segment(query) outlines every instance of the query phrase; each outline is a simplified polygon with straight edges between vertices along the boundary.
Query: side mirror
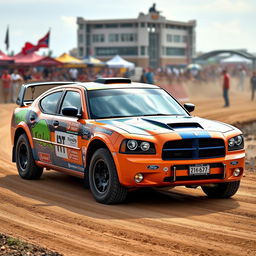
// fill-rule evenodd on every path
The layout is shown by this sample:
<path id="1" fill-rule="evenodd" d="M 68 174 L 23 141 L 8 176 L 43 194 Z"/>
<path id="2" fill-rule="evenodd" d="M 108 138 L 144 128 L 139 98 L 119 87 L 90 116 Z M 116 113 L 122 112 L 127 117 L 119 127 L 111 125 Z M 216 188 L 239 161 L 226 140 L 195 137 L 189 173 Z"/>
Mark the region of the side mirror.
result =
<path id="1" fill-rule="evenodd" d="M 78 117 L 78 109 L 75 107 L 66 107 L 62 109 L 62 114 L 65 116 L 74 117 Z"/>
<path id="2" fill-rule="evenodd" d="M 195 105 L 191 103 L 186 103 L 185 102 L 184 107 L 188 112 L 193 112 L 195 108 Z"/>

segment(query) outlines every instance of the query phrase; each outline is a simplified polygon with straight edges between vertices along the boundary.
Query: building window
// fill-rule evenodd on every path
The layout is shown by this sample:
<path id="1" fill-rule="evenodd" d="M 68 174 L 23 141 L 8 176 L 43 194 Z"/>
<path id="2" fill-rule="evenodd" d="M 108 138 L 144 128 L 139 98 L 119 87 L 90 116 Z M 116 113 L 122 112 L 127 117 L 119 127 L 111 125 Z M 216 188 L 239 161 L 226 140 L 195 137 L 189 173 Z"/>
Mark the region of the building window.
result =
<path id="1" fill-rule="evenodd" d="M 172 39 L 172 35 L 171 34 L 167 34 L 167 42 L 172 42 L 173 40 Z"/>
<path id="2" fill-rule="evenodd" d="M 181 36 L 179 35 L 174 35 L 174 42 L 178 42 L 177 43 L 181 42 Z"/>
<path id="3" fill-rule="evenodd" d="M 104 34 L 93 34 L 92 37 L 92 41 L 95 42 L 104 42 L 105 41 L 104 38 Z"/>
<path id="4" fill-rule="evenodd" d="M 134 26 L 134 24 L 132 23 L 122 23 L 121 22 L 120 27 L 125 28 L 130 28 Z"/>
<path id="5" fill-rule="evenodd" d="M 141 56 L 145 56 L 146 54 L 146 47 L 145 46 L 141 46 L 140 49 L 140 54 Z"/>
<path id="6" fill-rule="evenodd" d="M 105 24 L 106 28 L 115 28 L 119 27 L 119 24 L 106 24 L 106 26 Z"/>
<path id="7" fill-rule="evenodd" d="M 140 26 L 141 27 L 145 28 L 143 27 L 145 27 L 145 23 L 141 23 Z"/>
<path id="8" fill-rule="evenodd" d="M 183 36 L 182 38 L 182 42 L 185 43 L 187 43 L 187 36 Z"/>
<path id="9" fill-rule="evenodd" d="M 119 42 L 119 34 L 109 34 L 109 42 Z"/>
<path id="10" fill-rule="evenodd" d="M 79 43 L 83 43 L 83 34 L 79 34 L 78 39 L 78 41 Z"/>
<path id="11" fill-rule="evenodd" d="M 137 41 L 137 34 L 131 33 L 127 33 L 125 34 L 121 34 L 121 41 L 124 42 L 133 42 Z"/>
<path id="12" fill-rule="evenodd" d="M 96 54 L 96 56 L 107 56 L 120 55 L 133 56 L 137 56 L 138 54 L 138 47 L 97 47 L 95 48 Z"/>
<path id="13" fill-rule="evenodd" d="M 83 24 L 79 24 L 78 27 L 79 25 L 79 30 L 82 30 L 83 28 Z"/>
<path id="14" fill-rule="evenodd" d="M 93 26 L 95 29 L 99 29 L 104 27 L 103 24 L 96 24 Z"/>
<path id="15" fill-rule="evenodd" d="M 185 56 L 185 48 L 171 47 L 167 47 L 166 50 L 166 55 L 169 56 Z"/>
<path id="16" fill-rule="evenodd" d="M 79 47 L 79 56 L 84 56 L 84 51 L 83 47 Z"/>

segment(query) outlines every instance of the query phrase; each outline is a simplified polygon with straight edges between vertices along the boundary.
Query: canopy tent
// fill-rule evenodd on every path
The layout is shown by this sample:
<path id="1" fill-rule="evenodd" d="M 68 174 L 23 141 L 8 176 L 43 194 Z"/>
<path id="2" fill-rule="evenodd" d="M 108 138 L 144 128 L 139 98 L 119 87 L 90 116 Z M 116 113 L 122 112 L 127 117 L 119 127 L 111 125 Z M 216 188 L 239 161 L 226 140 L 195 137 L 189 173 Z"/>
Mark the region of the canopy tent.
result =
<path id="1" fill-rule="evenodd" d="M 81 61 L 84 63 L 89 66 L 93 67 L 94 66 L 104 66 L 105 64 L 105 63 L 98 59 L 92 56 L 89 56 L 85 58 Z"/>
<path id="2" fill-rule="evenodd" d="M 131 62 L 127 61 L 118 55 L 114 56 L 114 57 L 105 63 L 111 68 L 124 68 L 133 69 L 135 68 L 135 64 Z"/>
<path id="3" fill-rule="evenodd" d="M 81 60 L 70 55 L 66 53 L 63 53 L 63 54 L 56 58 L 55 60 L 56 60 L 62 63 L 66 67 L 86 67 L 86 66 Z"/>
<path id="4" fill-rule="evenodd" d="M 44 66 L 56 66 L 61 64 L 60 62 L 50 57 L 46 56 L 42 56 L 38 55 L 33 52 L 34 53 L 24 54 L 20 53 L 12 57 L 14 58 L 15 64 L 19 65 Z"/>
<path id="5" fill-rule="evenodd" d="M 232 55 L 232 56 L 221 60 L 220 62 L 223 63 L 245 63 L 249 64 L 252 63 L 252 60 L 245 58 L 241 56 L 236 55 Z"/>
<path id="6" fill-rule="evenodd" d="M 4 65 L 13 63 L 14 62 L 13 58 L 12 58 L 8 56 L 3 52 L 0 50 L 0 64 Z"/>

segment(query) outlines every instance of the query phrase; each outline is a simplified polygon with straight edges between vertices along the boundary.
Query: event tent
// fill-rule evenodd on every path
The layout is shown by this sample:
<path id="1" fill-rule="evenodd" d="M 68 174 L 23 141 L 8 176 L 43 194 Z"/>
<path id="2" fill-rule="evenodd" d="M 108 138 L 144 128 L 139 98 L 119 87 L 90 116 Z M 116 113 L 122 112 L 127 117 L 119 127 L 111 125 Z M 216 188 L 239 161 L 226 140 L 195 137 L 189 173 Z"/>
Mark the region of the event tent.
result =
<path id="1" fill-rule="evenodd" d="M 5 64 L 9 64 L 14 62 L 13 58 L 12 58 L 8 56 L 3 52 L 0 50 L 0 64 L 5 65 Z"/>
<path id="2" fill-rule="evenodd" d="M 81 60 L 70 55 L 66 53 L 63 53 L 63 54 L 56 58 L 56 60 L 62 63 L 63 64 L 65 64 L 65 67 L 86 67 L 86 66 Z"/>
<path id="3" fill-rule="evenodd" d="M 252 60 L 245 58 L 241 56 L 236 55 L 232 55 L 232 56 L 221 60 L 221 63 L 245 63 L 249 64 L 252 63 Z"/>
<path id="4" fill-rule="evenodd" d="M 23 65 L 40 66 L 56 66 L 61 64 L 60 62 L 50 57 L 46 56 L 40 56 L 33 52 L 33 53 L 26 54 L 20 53 L 12 57 L 14 58 L 15 64 L 19 65 Z"/>
<path id="5" fill-rule="evenodd" d="M 105 63 L 98 59 L 94 57 L 90 56 L 87 57 L 82 60 L 82 62 L 89 66 L 104 66 L 105 64 Z"/>
<path id="6" fill-rule="evenodd" d="M 131 62 L 127 61 L 118 55 L 114 56 L 114 57 L 105 63 L 111 68 L 124 68 L 133 69 L 135 68 L 135 64 Z"/>

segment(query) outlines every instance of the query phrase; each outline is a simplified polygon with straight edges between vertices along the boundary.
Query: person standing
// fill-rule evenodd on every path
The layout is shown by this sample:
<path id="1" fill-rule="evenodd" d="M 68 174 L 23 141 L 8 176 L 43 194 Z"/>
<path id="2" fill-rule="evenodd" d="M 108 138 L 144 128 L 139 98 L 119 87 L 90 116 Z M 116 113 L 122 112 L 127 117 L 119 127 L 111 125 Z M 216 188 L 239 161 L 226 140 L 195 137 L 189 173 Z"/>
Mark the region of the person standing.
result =
<path id="1" fill-rule="evenodd" d="M 239 71 L 239 77 L 238 90 L 239 88 L 242 92 L 244 89 L 244 83 L 246 76 L 246 71 L 242 68 L 240 68 Z"/>
<path id="2" fill-rule="evenodd" d="M 230 104 L 229 99 L 229 95 L 230 81 L 230 77 L 228 73 L 227 74 L 227 70 L 223 70 L 222 75 L 223 73 L 223 95 L 225 104 L 224 107 L 229 107 Z"/>
<path id="3" fill-rule="evenodd" d="M 4 70 L 2 76 L 1 75 L 2 85 L 4 101 L 5 103 L 9 103 L 8 102 L 10 96 L 11 84 L 11 75 L 7 73 L 9 72 L 6 70 Z"/>
<path id="4" fill-rule="evenodd" d="M 251 99 L 253 102 L 255 94 L 256 90 L 256 71 L 254 71 L 250 80 L 251 84 L 251 90 L 252 92 Z"/>
<path id="5" fill-rule="evenodd" d="M 17 96 L 21 82 L 22 82 L 22 78 L 18 72 L 18 71 L 16 68 L 13 73 L 11 75 L 12 86 L 11 87 L 11 99 L 13 103 L 15 103 L 17 99 Z"/>
<path id="6" fill-rule="evenodd" d="M 154 84 L 154 76 L 153 69 L 152 68 L 148 68 L 148 72 L 145 74 L 146 82 L 149 84 Z"/>

